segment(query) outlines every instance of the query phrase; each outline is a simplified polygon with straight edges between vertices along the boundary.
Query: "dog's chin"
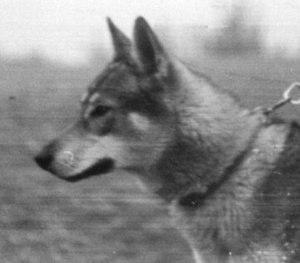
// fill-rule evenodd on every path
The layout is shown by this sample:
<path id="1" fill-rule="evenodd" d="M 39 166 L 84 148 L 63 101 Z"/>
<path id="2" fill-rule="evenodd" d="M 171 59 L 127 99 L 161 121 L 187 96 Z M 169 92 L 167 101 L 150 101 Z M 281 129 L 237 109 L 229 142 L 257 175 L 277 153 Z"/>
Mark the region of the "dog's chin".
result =
<path id="1" fill-rule="evenodd" d="M 62 179 L 68 182 L 76 182 L 92 177 L 108 173 L 113 170 L 114 166 L 114 162 L 113 160 L 109 158 L 105 158 L 100 160 L 85 170 L 80 173 L 71 176 L 65 177 L 59 177 Z"/>

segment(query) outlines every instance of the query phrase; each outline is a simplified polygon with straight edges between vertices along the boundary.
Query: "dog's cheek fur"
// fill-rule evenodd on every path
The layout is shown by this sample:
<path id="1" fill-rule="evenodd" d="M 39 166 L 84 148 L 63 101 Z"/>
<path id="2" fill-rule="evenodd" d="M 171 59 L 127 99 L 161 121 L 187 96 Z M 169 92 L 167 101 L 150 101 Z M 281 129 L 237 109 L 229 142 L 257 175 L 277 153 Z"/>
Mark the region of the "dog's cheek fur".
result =
<path id="1" fill-rule="evenodd" d="M 97 136 L 104 136 L 110 133 L 113 128 L 114 125 L 116 120 L 113 114 L 109 113 L 108 116 L 105 116 L 101 118 L 93 119 L 95 120 L 90 120 L 88 126 L 88 131 Z"/>
<path id="2" fill-rule="evenodd" d="M 149 131 L 150 123 L 149 119 L 145 116 L 142 115 L 138 113 L 130 113 L 129 115 L 129 119 L 130 121 L 136 129 L 142 132 L 146 132 L 148 129 Z"/>

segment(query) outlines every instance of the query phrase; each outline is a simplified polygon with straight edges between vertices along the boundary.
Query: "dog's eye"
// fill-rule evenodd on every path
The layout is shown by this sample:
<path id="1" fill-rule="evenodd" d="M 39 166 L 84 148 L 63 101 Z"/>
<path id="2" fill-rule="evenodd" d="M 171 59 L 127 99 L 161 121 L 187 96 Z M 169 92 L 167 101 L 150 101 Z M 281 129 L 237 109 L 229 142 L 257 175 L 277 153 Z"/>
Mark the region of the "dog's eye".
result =
<path id="1" fill-rule="evenodd" d="M 111 109 L 110 107 L 101 105 L 99 105 L 91 112 L 91 116 L 92 118 L 101 117 L 107 114 Z"/>

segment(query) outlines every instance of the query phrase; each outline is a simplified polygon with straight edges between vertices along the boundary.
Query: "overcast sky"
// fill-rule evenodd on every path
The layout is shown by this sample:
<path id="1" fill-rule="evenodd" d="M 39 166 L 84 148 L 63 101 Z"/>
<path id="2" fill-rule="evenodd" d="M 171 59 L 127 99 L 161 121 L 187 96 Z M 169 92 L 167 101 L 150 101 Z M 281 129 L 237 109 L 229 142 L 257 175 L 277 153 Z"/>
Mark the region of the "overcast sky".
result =
<path id="1" fill-rule="evenodd" d="M 142 15 L 152 24 L 189 24 L 205 25 L 208 29 L 221 26 L 224 13 L 228 12 L 234 3 L 240 2 L 247 3 L 251 15 L 251 21 L 263 26 L 266 45 L 275 48 L 283 48 L 293 55 L 300 48 L 300 0 L 166 0 L 57 0 L 0 0 L 0 53 L 12 55 L 23 55 L 29 52 L 36 51 L 41 52 L 52 58 L 72 62 L 81 62 L 85 60 L 86 52 L 93 42 L 105 45 L 110 41 L 106 26 L 105 17 L 110 16 L 120 28 L 130 35 L 133 21 L 136 16 Z"/>

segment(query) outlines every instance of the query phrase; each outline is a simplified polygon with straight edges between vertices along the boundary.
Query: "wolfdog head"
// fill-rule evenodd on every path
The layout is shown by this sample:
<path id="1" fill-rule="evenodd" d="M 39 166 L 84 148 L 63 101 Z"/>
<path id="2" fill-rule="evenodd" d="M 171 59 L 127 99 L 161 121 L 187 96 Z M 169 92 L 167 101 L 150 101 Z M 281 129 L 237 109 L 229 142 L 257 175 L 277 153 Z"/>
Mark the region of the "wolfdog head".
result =
<path id="1" fill-rule="evenodd" d="M 172 64 L 160 42 L 145 20 L 139 16 L 135 23 L 133 44 L 108 18 L 108 23 L 112 38 L 115 53 L 113 59 L 89 86 L 81 101 L 81 112 L 78 120 L 74 125 L 44 147 L 35 158 L 38 165 L 44 169 L 68 181 L 76 181 L 94 175 L 111 172 L 115 169 L 139 172 L 148 168 L 159 159 L 173 133 L 172 97 L 169 92 L 174 82 L 172 74 Z"/>

